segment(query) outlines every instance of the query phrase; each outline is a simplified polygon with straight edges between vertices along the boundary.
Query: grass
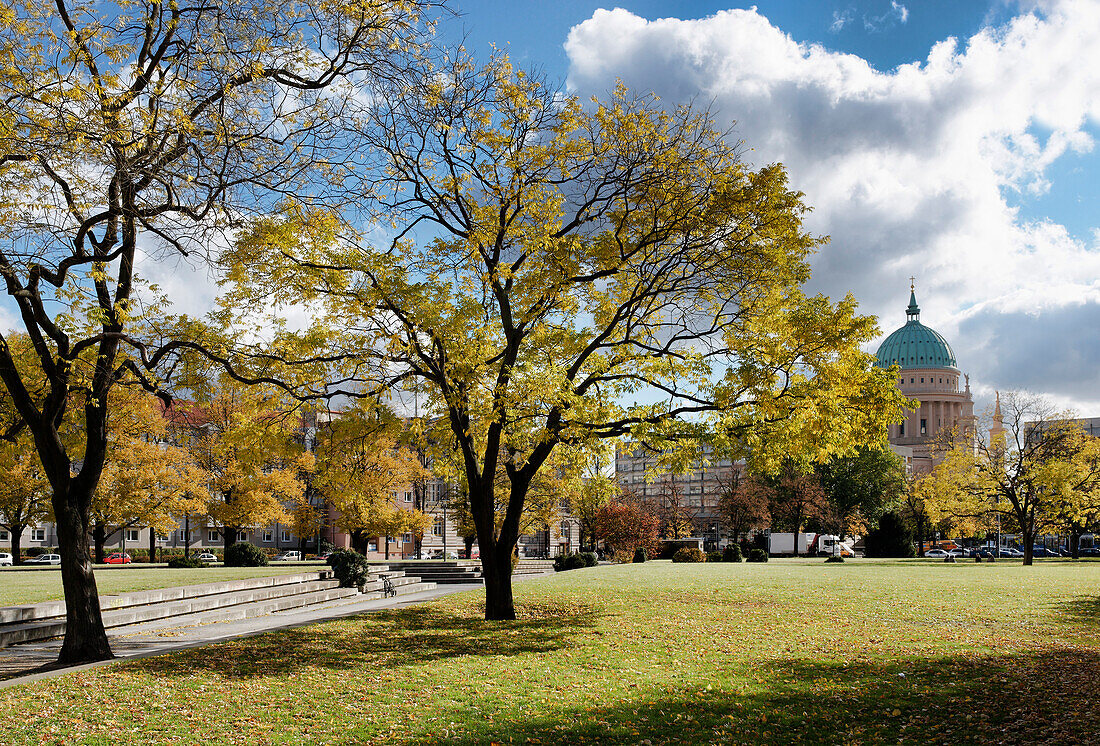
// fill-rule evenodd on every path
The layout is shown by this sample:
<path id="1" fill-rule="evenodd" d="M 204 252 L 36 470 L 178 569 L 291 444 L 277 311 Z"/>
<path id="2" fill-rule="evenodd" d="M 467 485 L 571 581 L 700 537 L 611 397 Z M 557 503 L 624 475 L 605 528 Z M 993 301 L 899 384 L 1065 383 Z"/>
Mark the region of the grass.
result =
<path id="1" fill-rule="evenodd" d="M 263 576 L 269 576 L 325 569 L 321 564 L 308 565 L 287 565 L 277 564 L 260 568 L 211 567 L 192 569 L 169 568 L 164 565 L 128 566 L 95 569 L 95 577 L 100 595 L 111 595 L 125 592 Z M 0 606 L 22 605 L 64 598 L 59 568 L 55 566 L 50 568 L 31 569 L 7 568 L 0 570 Z"/>
<path id="2" fill-rule="evenodd" d="M 0 691 L 0 732 L 9 743 L 407 743 L 411 744 L 576 743 L 1069 743 L 1089 741 L 1100 729 L 1100 705 L 1094 697 L 1100 678 L 1100 563 L 984 564 L 866 561 L 827 565 L 819 560 L 789 560 L 757 565 L 651 563 L 577 570 L 515 586 L 520 619 L 512 624 L 481 621 L 481 592 L 453 595 L 425 605 L 258 636 L 176 654 L 104 667 Z"/>

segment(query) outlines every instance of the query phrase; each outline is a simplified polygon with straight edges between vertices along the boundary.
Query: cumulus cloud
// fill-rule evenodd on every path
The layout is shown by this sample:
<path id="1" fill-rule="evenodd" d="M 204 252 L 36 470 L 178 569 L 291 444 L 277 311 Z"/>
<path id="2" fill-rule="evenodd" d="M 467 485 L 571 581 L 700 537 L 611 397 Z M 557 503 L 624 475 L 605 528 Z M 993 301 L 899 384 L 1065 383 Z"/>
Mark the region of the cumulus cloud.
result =
<path id="1" fill-rule="evenodd" d="M 604 93 L 620 78 L 633 88 L 653 90 L 666 101 L 711 100 L 715 111 L 751 149 L 746 156 L 755 163 L 783 162 L 814 209 L 807 227 L 832 239 L 814 261 L 814 287 L 834 295 L 852 290 L 869 311 L 880 315 L 885 332 L 903 323 L 910 274 L 916 274 L 924 321 L 952 339 L 963 369 L 981 371 L 984 386 L 1033 388 L 1054 348 L 1028 355 L 1025 347 L 1044 335 L 979 337 L 978 330 L 991 319 L 1027 317 L 1034 329 L 1059 334 L 1067 307 L 1088 308 L 1100 303 L 1100 230 L 1088 239 L 1076 238 L 1055 222 L 1023 220 L 1008 197 L 1041 194 L 1050 187 L 1049 167 L 1054 161 L 1090 151 L 1095 145 L 1089 130 L 1100 122 L 1100 3 L 1071 0 L 1045 4 L 964 40 L 948 38 L 933 46 L 926 58 L 882 72 L 858 56 L 795 41 L 756 10 L 729 10 L 701 20 L 664 19 L 649 21 L 624 10 L 600 10 L 571 30 L 565 46 L 570 62 L 568 86 L 580 94 Z M 1052 368 L 1049 374 L 1053 394 L 1081 396 L 1088 384 L 1100 391 L 1100 345 L 1086 351 L 1076 385 Z M 888 11 L 899 24 L 907 19 L 906 7 L 894 2 Z M 1025 376 L 1017 368 L 1026 360 L 1033 369 Z"/>

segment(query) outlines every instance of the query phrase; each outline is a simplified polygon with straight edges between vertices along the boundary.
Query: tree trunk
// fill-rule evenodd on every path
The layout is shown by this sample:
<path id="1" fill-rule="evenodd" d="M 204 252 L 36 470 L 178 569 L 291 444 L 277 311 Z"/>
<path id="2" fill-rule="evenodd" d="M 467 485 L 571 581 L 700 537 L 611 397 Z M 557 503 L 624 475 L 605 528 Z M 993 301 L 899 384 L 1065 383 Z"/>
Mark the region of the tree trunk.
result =
<path id="1" fill-rule="evenodd" d="M 94 545 L 94 556 L 96 564 L 103 564 L 105 557 L 105 544 L 107 537 L 106 527 L 102 524 L 97 522 L 94 526 L 92 534 Z"/>
<path id="2" fill-rule="evenodd" d="M 507 547 L 497 544 L 489 547 L 481 545 L 481 557 L 486 593 L 485 619 L 490 620 L 516 620 L 511 581 L 512 572 L 511 561 L 514 547 Z"/>
<path id="3" fill-rule="evenodd" d="M 472 559 L 472 549 L 474 542 L 474 536 L 467 536 L 462 538 L 465 546 L 465 557 L 467 560 Z"/>
<path id="4" fill-rule="evenodd" d="M 1079 532 L 1073 531 L 1070 536 L 1070 541 L 1071 545 L 1070 548 L 1072 559 L 1076 560 L 1080 558 L 1080 540 L 1081 536 Z"/>
<path id="5" fill-rule="evenodd" d="M 390 537 L 386 535 L 383 539 L 385 543 L 385 548 L 384 557 L 387 561 L 389 559 L 390 549 Z"/>
<path id="6" fill-rule="evenodd" d="M 156 562 L 156 532 L 153 527 L 149 527 L 150 534 L 149 543 L 149 552 L 148 560 L 151 564 Z"/>
<path id="7" fill-rule="evenodd" d="M 110 659 L 114 657 L 104 629 L 95 579 L 88 547 L 88 528 L 78 511 L 67 500 L 54 498 L 55 517 L 61 556 L 61 573 L 66 605 L 66 632 L 58 660 L 61 664 L 75 664 Z"/>
<path id="8" fill-rule="evenodd" d="M 1021 528 L 1021 534 L 1023 541 L 1023 550 L 1024 554 L 1023 561 L 1023 565 L 1028 566 L 1033 564 L 1033 537 L 1034 529 L 1024 524 Z"/>
<path id="9" fill-rule="evenodd" d="M 15 524 L 9 527 L 11 539 L 11 552 L 13 559 L 13 564 L 18 565 L 22 564 L 21 557 L 21 535 L 25 527 L 20 524 Z"/>

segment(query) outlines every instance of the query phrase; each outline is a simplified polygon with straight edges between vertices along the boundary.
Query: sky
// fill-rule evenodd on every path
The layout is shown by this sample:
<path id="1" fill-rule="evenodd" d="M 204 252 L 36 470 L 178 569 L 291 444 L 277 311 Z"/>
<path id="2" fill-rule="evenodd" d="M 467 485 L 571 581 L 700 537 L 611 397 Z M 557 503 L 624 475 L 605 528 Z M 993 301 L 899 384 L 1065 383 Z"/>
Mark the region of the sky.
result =
<path id="1" fill-rule="evenodd" d="M 523 66 L 538 69 L 580 97 L 606 93 L 620 79 L 633 89 L 654 91 L 668 104 L 690 101 L 708 105 L 747 147 L 745 158 L 756 165 L 781 161 L 813 210 L 806 227 L 831 241 L 814 257 L 811 290 L 837 297 L 853 292 L 864 312 L 878 315 L 884 336 L 904 323 L 912 274 L 923 321 L 950 340 L 962 371 L 969 374 L 979 411 L 992 400 L 994 390 L 1032 390 L 1083 416 L 1100 416 L 1100 82 L 1100 3 L 917 0 L 710 2 L 593 2 L 586 0 L 459 0 L 445 32 L 479 56 L 497 47 Z"/>
<path id="2" fill-rule="evenodd" d="M 837 298 L 852 292 L 864 312 L 878 316 L 883 337 L 904 323 L 912 275 L 923 321 L 950 340 L 962 372 L 969 374 L 979 413 L 993 401 L 994 391 L 1029 390 L 1084 416 L 1100 416 L 1100 69 L 1100 0 L 775 0 L 756 3 L 563 0 L 451 0 L 456 15 L 440 23 L 441 42 L 462 43 L 476 56 L 487 57 L 495 47 L 583 98 L 608 92 L 620 80 L 636 90 L 654 92 L 670 105 L 690 101 L 706 106 L 744 143 L 746 159 L 757 166 L 780 161 L 811 208 L 806 229 L 831 240 L 814 256 L 810 290 Z M 200 314 L 211 307 L 216 288 L 201 263 L 139 259 L 141 275 L 162 287 L 177 312 Z M 0 306 L 0 325 L 14 326 L 10 309 Z"/>

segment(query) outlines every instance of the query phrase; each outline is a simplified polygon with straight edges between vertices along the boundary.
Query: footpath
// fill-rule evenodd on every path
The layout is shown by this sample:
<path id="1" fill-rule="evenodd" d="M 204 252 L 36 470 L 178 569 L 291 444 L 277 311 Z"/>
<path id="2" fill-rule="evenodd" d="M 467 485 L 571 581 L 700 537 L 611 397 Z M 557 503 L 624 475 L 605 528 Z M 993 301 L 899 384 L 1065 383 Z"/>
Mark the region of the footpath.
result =
<path id="1" fill-rule="evenodd" d="M 107 629 L 108 637 L 116 658 L 108 661 L 65 667 L 55 664 L 62 642 L 60 638 L 17 644 L 0 649 L 0 689 L 68 673 L 112 664 L 118 661 L 159 655 L 202 646 L 229 639 L 239 638 L 341 618 L 423 603 L 453 593 L 483 589 L 481 581 L 473 583 L 451 583 L 440 586 L 429 583 L 426 590 L 379 598 L 373 593 L 300 608 L 294 608 L 246 618 L 228 619 L 215 613 L 191 615 L 177 619 L 161 618 Z M 513 576 L 515 583 L 554 573 L 550 571 Z"/>

